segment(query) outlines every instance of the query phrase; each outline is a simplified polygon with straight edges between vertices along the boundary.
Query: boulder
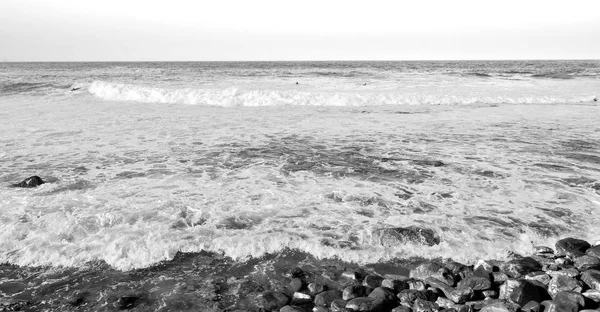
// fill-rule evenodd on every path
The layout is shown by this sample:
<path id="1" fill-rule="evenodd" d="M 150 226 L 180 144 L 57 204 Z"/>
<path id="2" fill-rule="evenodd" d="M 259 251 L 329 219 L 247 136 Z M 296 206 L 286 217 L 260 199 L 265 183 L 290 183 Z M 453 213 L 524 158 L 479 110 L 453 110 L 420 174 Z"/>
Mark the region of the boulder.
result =
<path id="1" fill-rule="evenodd" d="M 304 289 L 304 285 L 305 285 L 301 278 L 297 277 L 295 278 L 293 278 L 289 286 L 290 291 L 295 292 L 301 291 L 303 287 Z"/>
<path id="2" fill-rule="evenodd" d="M 343 295 L 342 291 L 336 290 L 327 290 L 329 291 L 324 291 L 316 295 L 315 298 L 314 302 L 316 306 L 320 306 L 329 307 L 334 300 L 343 299 Z"/>
<path id="3" fill-rule="evenodd" d="M 588 249 L 592 246 L 589 243 L 583 240 L 574 238 L 565 238 L 557 241 L 555 245 L 557 255 L 563 255 L 567 256 L 571 258 L 575 258 L 584 255 L 587 249 Z"/>
<path id="4" fill-rule="evenodd" d="M 491 289 L 492 284 L 490 279 L 489 277 L 475 276 L 471 276 L 462 280 L 458 283 L 457 288 L 470 288 L 474 290 L 486 290 Z"/>
<path id="5" fill-rule="evenodd" d="M 575 312 L 579 311 L 579 307 L 578 304 L 572 301 L 562 301 L 558 302 L 558 301 L 553 300 L 551 301 L 544 301 L 540 304 L 544 307 L 543 311 L 546 312 Z"/>
<path id="6" fill-rule="evenodd" d="M 501 265 L 501 271 L 514 278 L 519 278 L 531 272 L 540 271 L 542 267 L 540 263 L 534 259 L 530 257 L 522 257 L 524 258 L 514 259 L 505 263 Z"/>
<path id="7" fill-rule="evenodd" d="M 374 298 L 366 297 L 359 297 L 349 300 L 346 304 L 346 309 L 349 309 L 353 311 L 370 312 L 383 312 L 382 302 Z"/>
<path id="8" fill-rule="evenodd" d="M 373 236 L 376 242 L 385 247 L 390 247 L 408 243 L 432 246 L 440 243 L 440 238 L 434 230 L 412 226 L 410 227 L 385 228 L 377 229 L 373 232 Z"/>
<path id="9" fill-rule="evenodd" d="M 31 176 L 18 183 L 11 185 L 13 187 L 29 188 L 36 187 L 45 183 L 39 176 Z"/>
<path id="10" fill-rule="evenodd" d="M 412 306 L 415 300 L 420 299 L 426 300 L 428 299 L 427 295 L 425 291 L 421 291 L 406 289 L 408 290 L 403 290 L 396 296 L 399 298 L 400 302 L 406 305 L 407 306 Z"/>
<path id="11" fill-rule="evenodd" d="M 437 312 L 439 308 L 439 306 L 434 302 L 427 301 L 422 299 L 416 299 L 413 305 L 413 311 L 416 312 Z"/>
<path id="12" fill-rule="evenodd" d="M 375 288 L 382 286 L 382 282 L 384 279 L 383 277 L 376 275 L 370 274 L 366 276 L 363 281 L 363 285 L 368 287 Z"/>
<path id="13" fill-rule="evenodd" d="M 586 254 L 575 259 L 574 264 L 575 266 L 578 270 L 583 271 L 591 269 L 600 269 L 600 260 L 598 257 Z"/>
<path id="14" fill-rule="evenodd" d="M 590 289 L 582 293 L 583 296 L 597 303 L 600 303 L 600 290 L 592 289 Z"/>
<path id="15" fill-rule="evenodd" d="M 568 301 L 576 302 L 580 307 L 584 307 L 585 305 L 585 301 L 584 297 L 581 293 L 572 291 L 564 291 L 556 294 L 553 300 L 553 301 L 557 302 Z"/>
<path id="16" fill-rule="evenodd" d="M 326 290 L 324 285 L 314 282 L 308 285 L 307 288 L 311 294 L 315 295 L 322 292 Z"/>
<path id="17" fill-rule="evenodd" d="M 382 287 L 390 288 L 395 292 L 393 293 L 398 293 L 403 290 L 405 289 L 409 289 L 409 286 L 407 282 L 402 280 L 392 279 L 384 279 L 381 284 Z"/>
<path id="18" fill-rule="evenodd" d="M 486 305 L 479 311 L 482 312 L 514 312 L 519 311 L 519 307 L 518 305 L 509 303 L 509 302 L 496 301 L 494 302 Z"/>
<path id="19" fill-rule="evenodd" d="M 595 245 L 597 246 L 590 247 L 590 248 L 586 250 L 586 254 L 592 256 L 594 256 L 600 258 L 600 245 Z"/>
<path id="20" fill-rule="evenodd" d="M 538 281 L 545 285 L 548 285 L 552 278 L 550 275 L 542 271 L 535 271 L 537 272 L 532 272 L 527 274 L 525 277 L 525 279 L 529 280 L 533 280 Z"/>
<path id="21" fill-rule="evenodd" d="M 368 297 L 380 300 L 386 302 L 397 302 L 398 298 L 392 290 L 388 288 L 382 287 L 376 287 L 368 296 Z"/>
<path id="22" fill-rule="evenodd" d="M 348 300 L 359 297 L 367 297 L 368 295 L 373 289 L 369 287 L 361 285 L 353 285 L 346 287 L 343 291 L 342 300 Z"/>
<path id="23" fill-rule="evenodd" d="M 581 275 L 581 281 L 583 281 L 586 285 L 592 289 L 599 290 L 600 290 L 600 271 L 598 270 L 585 270 Z"/>
<path id="24" fill-rule="evenodd" d="M 538 302 L 534 301 L 530 301 L 521 307 L 521 311 L 524 312 L 539 312 L 541 308 L 540 304 Z"/>
<path id="25" fill-rule="evenodd" d="M 564 291 L 571 291 L 582 292 L 582 286 L 581 282 L 574 278 L 564 275 L 557 275 L 552 279 L 548 285 L 548 292 L 553 299 L 557 293 Z"/>
<path id="26" fill-rule="evenodd" d="M 346 301 L 342 299 L 337 299 L 332 302 L 329 309 L 332 312 L 344 312 L 349 311 L 346 307 L 347 301 Z"/>
<path id="27" fill-rule="evenodd" d="M 307 311 L 301 308 L 302 307 L 294 306 L 287 305 L 283 307 L 278 311 L 283 312 L 305 312 Z"/>

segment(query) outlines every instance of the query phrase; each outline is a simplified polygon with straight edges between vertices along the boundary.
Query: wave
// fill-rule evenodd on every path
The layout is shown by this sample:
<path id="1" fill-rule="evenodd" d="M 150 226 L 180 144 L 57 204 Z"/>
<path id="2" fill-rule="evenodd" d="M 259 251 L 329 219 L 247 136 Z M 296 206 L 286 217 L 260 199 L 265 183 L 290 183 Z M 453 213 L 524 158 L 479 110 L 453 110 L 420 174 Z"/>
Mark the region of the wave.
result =
<path id="1" fill-rule="evenodd" d="M 191 88 L 175 89 L 152 87 L 99 81 L 95 81 L 88 88 L 89 93 L 101 99 L 109 101 L 127 101 L 143 103 L 181 104 L 196 105 L 219 106 L 340 106 L 414 105 L 463 105 L 486 104 L 550 104 L 590 102 L 594 98 L 582 97 L 575 98 L 544 96 L 461 96 L 418 93 L 410 93 L 394 91 L 381 91 L 365 90 L 348 92 L 315 90 L 311 91 L 303 90 L 293 90 L 271 89 L 264 90 L 252 89 L 242 89 L 234 87 L 219 89 L 195 89 Z"/>
<path id="2" fill-rule="evenodd" d="M 71 86 L 67 85 L 60 85 L 48 83 L 40 82 L 4 82 L 0 84 L 0 95 L 12 95 L 26 93 L 55 91 L 59 89 L 65 91 L 62 89 L 67 89 Z"/>

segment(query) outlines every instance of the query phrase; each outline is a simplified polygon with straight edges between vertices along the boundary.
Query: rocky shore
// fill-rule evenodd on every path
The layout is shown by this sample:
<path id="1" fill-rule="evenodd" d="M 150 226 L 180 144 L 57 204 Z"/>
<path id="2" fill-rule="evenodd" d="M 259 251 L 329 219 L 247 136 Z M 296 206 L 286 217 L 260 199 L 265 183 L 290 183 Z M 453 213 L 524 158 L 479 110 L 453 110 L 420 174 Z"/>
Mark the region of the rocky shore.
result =
<path id="1" fill-rule="evenodd" d="M 410 270 L 408 277 L 391 274 L 382 275 L 370 273 L 365 270 L 343 272 L 335 285 L 312 281 L 302 269 L 297 268 L 289 272 L 290 283 L 283 289 L 263 292 L 258 302 L 265 311 L 296 312 L 348 312 L 353 311 L 376 312 L 427 312 L 431 311 L 462 312 L 474 311 L 491 312 L 551 312 L 598 311 L 600 300 L 600 245 L 592 246 L 586 241 L 573 238 L 565 238 L 556 243 L 555 250 L 541 246 L 536 248 L 536 253 L 528 257 L 515 255 L 514 259 L 506 262 L 480 260 L 474 265 L 469 266 L 449 260 L 423 263 Z"/>

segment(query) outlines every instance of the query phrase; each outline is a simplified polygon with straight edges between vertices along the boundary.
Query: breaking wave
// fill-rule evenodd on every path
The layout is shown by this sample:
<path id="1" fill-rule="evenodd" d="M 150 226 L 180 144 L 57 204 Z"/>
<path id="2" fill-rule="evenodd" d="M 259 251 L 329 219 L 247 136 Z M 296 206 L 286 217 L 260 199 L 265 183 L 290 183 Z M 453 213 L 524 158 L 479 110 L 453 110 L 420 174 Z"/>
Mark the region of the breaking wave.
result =
<path id="1" fill-rule="evenodd" d="M 183 104 L 194 105 L 221 106 L 363 106 L 392 105 L 462 105 L 485 104 L 545 104 L 590 102 L 593 98 L 581 97 L 575 98 L 544 96 L 482 96 L 430 94 L 422 92 L 406 92 L 383 90 L 338 91 L 267 89 L 245 89 L 233 87 L 219 89 L 215 88 L 188 88 L 174 89 L 106 82 L 102 81 L 94 81 L 87 90 L 93 95 L 101 99 L 109 101 L 127 101 L 143 103 Z"/>

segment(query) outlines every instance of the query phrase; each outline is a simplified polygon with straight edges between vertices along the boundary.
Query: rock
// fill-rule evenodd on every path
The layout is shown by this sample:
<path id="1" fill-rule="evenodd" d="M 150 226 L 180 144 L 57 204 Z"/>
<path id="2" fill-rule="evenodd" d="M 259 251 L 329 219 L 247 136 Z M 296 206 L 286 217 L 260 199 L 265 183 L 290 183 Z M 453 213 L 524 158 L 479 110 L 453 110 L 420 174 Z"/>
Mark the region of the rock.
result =
<path id="1" fill-rule="evenodd" d="M 493 272 L 492 275 L 492 279 L 495 284 L 501 284 L 507 281 L 509 277 L 506 273 L 500 272 Z"/>
<path id="2" fill-rule="evenodd" d="M 581 282 L 571 277 L 564 275 L 557 275 L 552 279 L 548 285 L 548 292 L 553 299 L 557 293 L 564 291 L 571 291 L 582 292 L 582 286 Z"/>
<path id="3" fill-rule="evenodd" d="M 576 312 L 580 309 L 577 303 L 570 301 L 564 301 L 558 302 L 553 300 L 551 301 L 544 301 L 540 304 L 544 306 L 543 312 Z"/>
<path id="4" fill-rule="evenodd" d="M 573 263 L 574 262 L 570 259 L 566 257 L 560 257 L 555 259 L 555 264 L 559 265 L 557 266 L 563 266 L 561 267 L 572 265 Z"/>
<path id="5" fill-rule="evenodd" d="M 410 307 L 400 306 L 398 307 L 397 307 L 391 310 L 391 312 L 412 312 L 412 309 Z"/>
<path id="6" fill-rule="evenodd" d="M 519 285 L 511 289 L 507 296 L 510 301 L 522 306 L 531 301 L 541 302 L 547 295 L 540 294 L 538 287 L 537 287 L 529 281 L 525 280 L 517 280 Z"/>
<path id="7" fill-rule="evenodd" d="M 346 303 L 346 309 L 349 309 L 353 311 L 376 312 L 382 311 L 382 302 L 377 300 L 373 298 L 365 297 L 358 297 L 350 300 Z"/>
<path id="8" fill-rule="evenodd" d="M 598 257 L 589 255 L 582 255 L 584 256 L 577 257 L 574 262 L 575 267 L 579 270 L 583 271 L 591 269 L 600 269 L 600 260 Z"/>
<path id="9" fill-rule="evenodd" d="M 487 298 L 495 299 L 498 298 L 499 295 L 497 291 L 495 290 L 484 290 L 486 291 L 482 291 L 482 295 Z"/>
<path id="10" fill-rule="evenodd" d="M 535 301 L 530 301 L 521 307 L 521 311 L 524 312 L 539 312 L 541 307 L 539 303 Z"/>
<path id="11" fill-rule="evenodd" d="M 552 255 L 554 254 L 554 250 L 552 248 L 545 246 L 534 246 L 534 253 L 537 255 Z"/>
<path id="12" fill-rule="evenodd" d="M 482 312 L 515 312 L 519 310 L 519 306 L 518 305 L 514 305 L 507 302 L 496 301 L 496 302 L 486 305 L 479 311 Z"/>
<path id="13" fill-rule="evenodd" d="M 421 291 L 413 290 L 407 289 L 409 290 L 403 290 L 396 296 L 399 298 L 400 302 L 411 307 L 416 299 L 420 299 L 427 300 L 427 295 L 425 291 Z"/>
<path id="14" fill-rule="evenodd" d="M 342 299 L 337 299 L 332 302 L 330 306 L 330 310 L 333 312 L 337 312 L 348 311 L 346 308 L 346 303 L 348 302 Z"/>
<path id="15" fill-rule="evenodd" d="M 582 294 L 578 292 L 570 291 L 565 291 L 557 293 L 553 300 L 556 302 L 569 301 L 576 302 L 580 307 L 584 307 L 585 305 L 585 300 Z"/>
<path id="16" fill-rule="evenodd" d="M 600 258 L 600 245 L 595 245 L 597 246 L 590 247 L 590 248 L 586 250 L 586 254 L 592 256 L 594 256 Z"/>
<path id="17" fill-rule="evenodd" d="M 268 311 L 277 311 L 291 302 L 291 298 L 287 295 L 281 292 L 273 291 L 268 291 L 263 293 L 259 300 L 259 304 L 260 304 L 262 308 Z"/>
<path id="18" fill-rule="evenodd" d="M 409 289 L 409 286 L 407 282 L 402 280 L 392 279 L 384 279 L 381 284 L 382 287 L 390 288 L 395 292 L 393 293 L 398 293 L 403 290 L 405 289 Z"/>
<path id="19" fill-rule="evenodd" d="M 425 228 L 421 228 L 414 226 L 409 227 L 388 228 L 376 229 L 373 233 L 373 237 L 377 243 L 385 247 L 392 247 L 401 244 L 405 244 L 409 243 L 432 246 L 440 243 L 440 238 L 434 230 Z"/>
<path id="20" fill-rule="evenodd" d="M 583 240 L 574 238 L 566 238 L 556 242 L 555 246 L 557 255 L 564 255 L 569 257 L 573 259 L 574 258 L 584 255 L 587 249 L 588 249 L 592 246 L 589 243 Z"/>
<path id="21" fill-rule="evenodd" d="M 428 284 L 441 290 L 447 298 L 451 300 L 455 303 L 460 304 L 464 303 L 472 298 L 474 294 L 473 288 L 467 287 L 459 288 L 455 289 L 438 280 L 434 278 L 427 278 L 426 280 Z"/>
<path id="22" fill-rule="evenodd" d="M 432 262 L 426 262 L 410 270 L 409 275 L 412 278 L 417 279 L 424 280 L 429 277 L 435 278 L 451 286 L 454 280 L 448 276 L 449 271 L 445 267 L 438 263 Z"/>
<path id="23" fill-rule="evenodd" d="M 398 301 L 398 299 L 395 294 L 391 289 L 383 287 L 377 287 L 367 296 L 371 298 L 372 298 L 386 302 L 394 302 Z"/>
<path id="24" fill-rule="evenodd" d="M 457 288 L 470 288 L 474 290 L 486 290 L 491 289 L 492 284 L 490 278 L 488 277 L 475 276 L 471 276 L 462 280 L 458 283 Z"/>
<path id="25" fill-rule="evenodd" d="M 305 310 L 297 306 L 293 306 L 287 305 L 283 307 L 278 311 L 283 312 L 306 312 Z"/>
<path id="26" fill-rule="evenodd" d="M 330 312 L 330 310 L 322 306 L 315 306 L 312 311 L 315 312 Z M 347 311 L 342 311 L 345 312 Z"/>
<path id="27" fill-rule="evenodd" d="M 383 277 L 376 275 L 370 274 L 365 277 L 363 281 L 363 285 L 366 286 L 373 288 L 376 288 L 382 286 L 382 282 L 384 279 Z"/>
<path id="28" fill-rule="evenodd" d="M 426 290 L 426 285 L 423 281 L 419 280 L 411 280 L 413 281 L 408 281 L 409 289 L 420 290 Z"/>
<path id="29" fill-rule="evenodd" d="M 322 292 L 326 290 L 324 285 L 317 283 L 313 283 L 315 282 L 311 283 L 307 286 L 307 287 L 310 293 L 314 295 L 315 295 Z"/>
<path id="30" fill-rule="evenodd" d="M 290 291 L 294 292 L 298 292 L 299 291 L 304 287 L 304 283 L 301 278 L 297 277 L 295 278 L 293 278 L 289 286 Z"/>
<path id="31" fill-rule="evenodd" d="M 300 304 L 307 303 L 312 301 L 312 297 L 310 295 L 303 293 L 299 292 L 295 292 L 292 297 L 292 303 L 296 304 Z"/>
<path id="32" fill-rule="evenodd" d="M 140 296 L 134 295 L 126 295 L 128 296 L 123 296 L 118 298 L 114 305 L 116 309 L 122 310 L 131 309 L 136 306 L 136 305 L 140 299 Z"/>
<path id="33" fill-rule="evenodd" d="M 473 273 L 475 276 L 488 277 L 493 273 L 495 268 L 493 264 L 486 260 L 480 259 L 475 264 L 473 269 Z"/>
<path id="34" fill-rule="evenodd" d="M 583 296 L 597 303 L 600 303 L 600 290 L 592 289 L 590 289 L 582 293 Z"/>
<path id="35" fill-rule="evenodd" d="M 306 275 L 302 269 L 297 267 L 293 269 L 290 272 L 290 276 L 293 278 L 305 278 L 306 276 Z"/>
<path id="36" fill-rule="evenodd" d="M 579 272 L 577 269 L 573 268 L 564 268 L 561 270 L 557 271 L 553 271 L 545 272 L 554 278 L 555 277 L 560 275 L 561 276 L 565 276 L 574 278 L 578 276 L 579 276 Z"/>
<path id="37" fill-rule="evenodd" d="M 531 272 L 538 271 L 542 269 L 541 264 L 534 259 L 530 257 L 522 257 L 524 258 L 515 259 L 507 262 L 501 265 L 501 270 L 508 275 L 514 278 L 519 278 Z"/>
<path id="38" fill-rule="evenodd" d="M 434 302 L 427 301 L 422 299 L 416 299 L 413 305 L 413 311 L 416 312 L 437 312 L 439 308 L 439 306 Z"/>
<path id="39" fill-rule="evenodd" d="M 342 300 L 348 300 L 359 297 L 366 297 L 372 290 L 372 288 L 366 286 L 360 285 L 353 285 L 346 287 L 343 291 Z"/>
<path id="40" fill-rule="evenodd" d="M 45 183 L 39 176 L 32 176 L 23 180 L 22 182 L 11 185 L 13 187 L 29 188 L 36 187 Z"/>
<path id="41" fill-rule="evenodd" d="M 0 298 L 0 311 L 19 311 L 27 309 L 25 308 L 31 305 L 31 302 L 22 300 L 18 300 L 10 298 Z"/>
<path id="42" fill-rule="evenodd" d="M 545 285 L 548 285 L 550 281 L 552 278 L 550 275 L 542 271 L 535 271 L 537 272 L 532 272 L 527 274 L 525 277 L 525 279 L 530 280 L 535 280 L 540 282 Z"/>
<path id="43" fill-rule="evenodd" d="M 343 299 L 343 295 L 342 291 L 336 290 L 327 290 L 329 291 L 324 291 L 316 295 L 315 298 L 314 302 L 316 306 L 320 306 L 329 307 L 334 300 Z"/>
<path id="44" fill-rule="evenodd" d="M 589 287 L 596 290 L 600 290 L 600 271 L 598 270 L 585 270 L 581 275 L 581 281 L 582 281 Z"/>

